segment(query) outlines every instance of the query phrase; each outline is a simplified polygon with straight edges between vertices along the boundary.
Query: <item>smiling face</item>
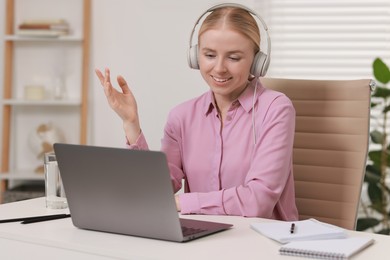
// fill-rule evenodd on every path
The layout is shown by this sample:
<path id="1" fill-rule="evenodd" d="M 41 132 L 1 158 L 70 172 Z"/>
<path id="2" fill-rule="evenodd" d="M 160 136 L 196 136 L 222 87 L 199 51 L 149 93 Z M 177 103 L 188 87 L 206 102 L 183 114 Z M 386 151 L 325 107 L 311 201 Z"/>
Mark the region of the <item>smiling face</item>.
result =
<path id="1" fill-rule="evenodd" d="M 199 38 L 198 53 L 199 67 L 202 76 L 209 86 L 214 94 L 216 101 L 220 100 L 229 101 L 234 101 L 242 93 L 246 86 L 250 75 L 250 70 L 255 54 L 253 42 L 248 38 L 227 26 L 206 30 Z"/>

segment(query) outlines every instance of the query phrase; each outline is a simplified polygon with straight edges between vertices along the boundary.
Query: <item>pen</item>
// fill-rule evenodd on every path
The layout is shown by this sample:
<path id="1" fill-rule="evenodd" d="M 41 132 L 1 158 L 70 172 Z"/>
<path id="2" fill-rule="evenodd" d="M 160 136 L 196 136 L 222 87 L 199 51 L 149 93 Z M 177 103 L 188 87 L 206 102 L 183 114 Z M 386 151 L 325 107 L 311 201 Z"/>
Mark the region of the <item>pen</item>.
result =
<path id="1" fill-rule="evenodd" d="M 42 216 L 24 217 L 20 218 L 6 219 L 0 220 L 0 223 L 20 222 L 21 221 L 30 221 L 34 220 L 43 219 L 50 217 L 54 218 L 55 220 L 56 216 L 58 218 L 64 217 L 64 215 L 69 215 L 70 217 L 70 214 L 57 214 L 55 215 L 46 215 Z"/>
<path id="2" fill-rule="evenodd" d="M 290 233 L 293 234 L 295 230 L 295 223 L 292 223 L 290 229 Z"/>
<path id="3" fill-rule="evenodd" d="M 22 221 L 21 224 L 27 224 L 46 221 L 52 220 L 65 218 L 70 217 L 70 214 L 59 214 L 57 215 L 49 215 L 35 218 L 27 220 Z"/>

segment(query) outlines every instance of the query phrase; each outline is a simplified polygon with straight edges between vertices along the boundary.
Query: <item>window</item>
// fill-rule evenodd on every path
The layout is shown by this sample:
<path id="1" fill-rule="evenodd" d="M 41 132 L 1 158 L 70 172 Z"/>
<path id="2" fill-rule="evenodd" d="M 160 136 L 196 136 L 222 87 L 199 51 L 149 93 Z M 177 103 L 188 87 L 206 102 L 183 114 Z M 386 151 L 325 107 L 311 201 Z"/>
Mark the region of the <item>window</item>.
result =
<path id="1" fill-rule="evenodd" d="M 372 71 L 372 62 L 376 57 L 380 57 L 389 64 L 390 56 L 390 0 L 330 0 L 326 1 L 314 0 L 255 0 L 255 7 L 267 22 L 272 43 L 271 65 L 267 76 L 273 77 L 323 79 L 346 79 L 373 78 Z"/>

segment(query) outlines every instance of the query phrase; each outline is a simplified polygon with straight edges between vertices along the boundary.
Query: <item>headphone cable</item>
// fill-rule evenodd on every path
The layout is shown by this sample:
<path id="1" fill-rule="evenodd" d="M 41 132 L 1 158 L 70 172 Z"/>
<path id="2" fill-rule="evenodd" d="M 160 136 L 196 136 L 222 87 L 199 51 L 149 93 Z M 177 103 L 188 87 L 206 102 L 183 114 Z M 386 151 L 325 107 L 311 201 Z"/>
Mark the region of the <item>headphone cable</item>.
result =
<path id="1" fill-rule="evenodd" d="M 255 104 L 257 89 L 258 77 L 256 77 L 256 79 L 254 87 L 254 92 L 252 102 L 252 126 L 253 136 L 254 144 L 255 146 L 257 142 L 256 138 L 256 134 L 255 119 Z"/>

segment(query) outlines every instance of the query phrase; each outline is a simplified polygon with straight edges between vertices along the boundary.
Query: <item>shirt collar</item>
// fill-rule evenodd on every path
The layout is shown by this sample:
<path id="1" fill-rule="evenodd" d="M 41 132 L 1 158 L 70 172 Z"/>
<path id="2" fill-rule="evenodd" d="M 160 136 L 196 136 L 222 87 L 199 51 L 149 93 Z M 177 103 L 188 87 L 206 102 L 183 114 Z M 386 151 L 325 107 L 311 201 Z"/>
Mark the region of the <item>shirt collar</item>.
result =
<path id="1" fill-rule="evenodd" d="M 212 91 L 210 89 L 210 91 L 206 93 L 206 95 L 204 107 L 204 114 L 205 116 L 209 115 L 214 108 L 216 108 L 215 102 Z"/>
<path id="2" fill-rule="evenodd" d="M 259 80 L 255 79 L 253 79 L 249 84 L 249 85 L 244 91 L 238 98 L 237 100 L 246 112 L 250 112 L 252 110 L 253 104 L 253 98 L 255 87 L 257 87 L 255 100 L 255 104 L 257 103 L 258 97 L 263 91 L 264 88 Z M 206 93 L 206 95 L 204 107 L 204 113 L 206 116 L 211 113 L 212 110 L 216 108 L 216 106 L 213 94 L 211 90 L 210 91 Z"/>

